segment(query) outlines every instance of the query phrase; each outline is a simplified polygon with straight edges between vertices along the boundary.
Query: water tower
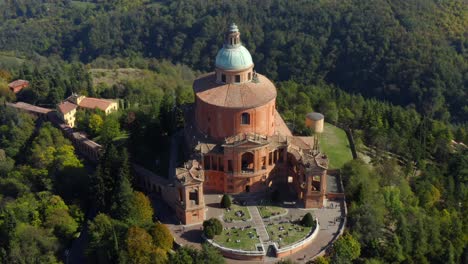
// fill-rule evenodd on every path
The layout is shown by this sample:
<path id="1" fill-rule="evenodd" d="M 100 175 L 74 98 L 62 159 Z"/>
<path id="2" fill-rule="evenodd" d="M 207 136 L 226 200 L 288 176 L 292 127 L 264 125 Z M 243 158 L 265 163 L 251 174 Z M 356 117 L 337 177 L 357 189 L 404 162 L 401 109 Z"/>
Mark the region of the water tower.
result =
<path id="1" fill-rule="evenodd" d="M 316 112 L 313 112 L 306 115 L 306 119 L 305 124 L 307 128 L 310 128 L 314 136 L 314 144 L 313 149 L 314 153 L 318 153 L 319 151 L 319 138 L 322 133 L 323 133 L 324 127 L 324 115 L 320 113 Z"/>

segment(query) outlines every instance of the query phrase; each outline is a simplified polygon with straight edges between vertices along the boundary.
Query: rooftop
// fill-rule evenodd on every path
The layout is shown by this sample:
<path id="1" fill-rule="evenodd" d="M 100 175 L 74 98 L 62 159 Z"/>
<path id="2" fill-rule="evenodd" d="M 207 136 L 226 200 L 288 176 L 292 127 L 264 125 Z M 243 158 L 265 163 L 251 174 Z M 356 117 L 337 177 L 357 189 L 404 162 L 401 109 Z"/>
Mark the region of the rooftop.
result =
<path id="1" fill-rule="evenodd" d="M 89 97 L 85 97 L 80 101 L 79 106 L 84 108 L 93 109 L 97 108 L 103 111 L 106 111 L 108 108 L 113 102 L 114 101 L 104 99 L 94 98 Z"/>
<path id="2" fill-rule="evenodd" d="M 258 74 L 258 82 L 231 83 L 223 84 L 217 83 L 215 73 L 211 73 L 203 75 L 194 81 L 193 87 L 197 97 L 201 100 L 209 104 L 222 107 L 231 108 L 251 108 L 263 105 L 273 100 L 275 100 L 277 93 L 275 86 L 269 79 L 262 75 Z"/>
<path id="3" fill-rule="evenodd" d="M 45 108 L 36 106 L 22 102 L 18 102 L 13 104 L 11 103 L 6 103 L 10 106 L 19 109 L 25 110 L 31 112 L 42 114 L 46 114 L 52 111 L 52 109 Z"/>
<path id="4" fill-rule="evenodd" d="M 8 84 L 9 87 L 15 87 L 25 85 L 29 85 L 29 82 L 25 80 L 19 79 L 20 80 L 16 80 Z"/>
<path id="5" fill-rule="evenodd" d="M 65 101 L 57 105 L 59 110 L 62 114 L 66 114 L 77 108 L 77 105 L 74 104 L 67 101 Z"/>

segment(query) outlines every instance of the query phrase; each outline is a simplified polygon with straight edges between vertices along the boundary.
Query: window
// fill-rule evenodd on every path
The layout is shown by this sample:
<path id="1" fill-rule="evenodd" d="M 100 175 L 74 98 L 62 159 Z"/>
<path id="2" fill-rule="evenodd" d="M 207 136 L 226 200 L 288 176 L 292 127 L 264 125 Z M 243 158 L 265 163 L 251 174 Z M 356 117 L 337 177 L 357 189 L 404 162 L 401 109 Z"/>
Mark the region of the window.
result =
<path id="1" fill-rule="evenodd" d="M 205 157 L 204 155 L 204 168 L 205 170 L 209 170 L 211 169 L 210 162 L 210 156 L 206 155 Z"/>
<path id="2" fill-rule="evenodd" d="M 223 163 L 224 161 L 220 156 L 218 160 L 219 168 L 220 171 L 224 171 L 224 164 Z"/>
<path id="3" fill-rule="evenodd" d="M 235 75 L 235 82 L 239 83 L 240 81 L 240 75 Z"/>
<path id="4" fill-rule="evenodd" d="M 249 72 L 248 75 L 248 80 L 251 80 L 251 72 Z"/>
<path id="5" fill-rule="evenodd" d="M 226 75 L 224 74 L 222 74 L 221 77 L 222 82 L 226 82 Z"/>
<path id="6" fill-rule="evenodd" d="M 241 118 L 241 124 L 247 125 L 245 124 L 250 124 L 250 117 L 249 113 L 242 113 Z"/>
<path id="7" fill-rule="evenodd" d="M 228 172 L 232 172 L 233 171 L 233 167 L 232 160 L 228 160 Z"/>

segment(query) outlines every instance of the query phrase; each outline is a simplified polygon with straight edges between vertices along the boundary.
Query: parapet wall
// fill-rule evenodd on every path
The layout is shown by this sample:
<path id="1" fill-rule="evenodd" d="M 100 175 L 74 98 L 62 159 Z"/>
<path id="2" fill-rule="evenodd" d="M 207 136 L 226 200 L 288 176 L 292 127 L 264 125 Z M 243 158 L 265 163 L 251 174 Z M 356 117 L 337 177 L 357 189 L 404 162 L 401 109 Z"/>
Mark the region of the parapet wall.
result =
<path id="1" fill-rule="evenodd" d="M 224 247 L 218 244 L 212 240 L 207 238 L 203 235 L 202 234 L 203 239 L 219 250 L 224 257 L 241 260 L 259 261 L 263 260 L 266 254 L 266 252 L 262 244 L 262 251 L 249 251 L 234 249 Z"/>
<path id="2" fill-rule="evenodd" d="M 281 248 L 280 249 L 276 243 L 274 243 L 275 250 L 277 259 L 278 258 L 282 258 L 293 254 L 297 252 L 310 245 L 317 236 L 320 228 L 319 223 L 317 218 L 315 219 L 316 225 L 315 229 L 310 232 L 306 238 L 289 246 Z"/>

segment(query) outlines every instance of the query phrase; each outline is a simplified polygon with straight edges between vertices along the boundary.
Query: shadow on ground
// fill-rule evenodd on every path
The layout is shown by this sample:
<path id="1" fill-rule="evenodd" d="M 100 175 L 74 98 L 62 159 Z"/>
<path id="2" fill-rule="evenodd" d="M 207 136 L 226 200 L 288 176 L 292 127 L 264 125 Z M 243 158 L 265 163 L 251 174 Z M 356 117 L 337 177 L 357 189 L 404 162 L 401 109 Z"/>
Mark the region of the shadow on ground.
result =
<path id="1" fill-rule="evenodd" d="M 181 235 L 181 239 L 182 238 L 189 242 L 194 243 L 202 243 L 203 241 L 201 236 L 202 232 L 200 229 L 193 229 L 185 232 Z"/>

